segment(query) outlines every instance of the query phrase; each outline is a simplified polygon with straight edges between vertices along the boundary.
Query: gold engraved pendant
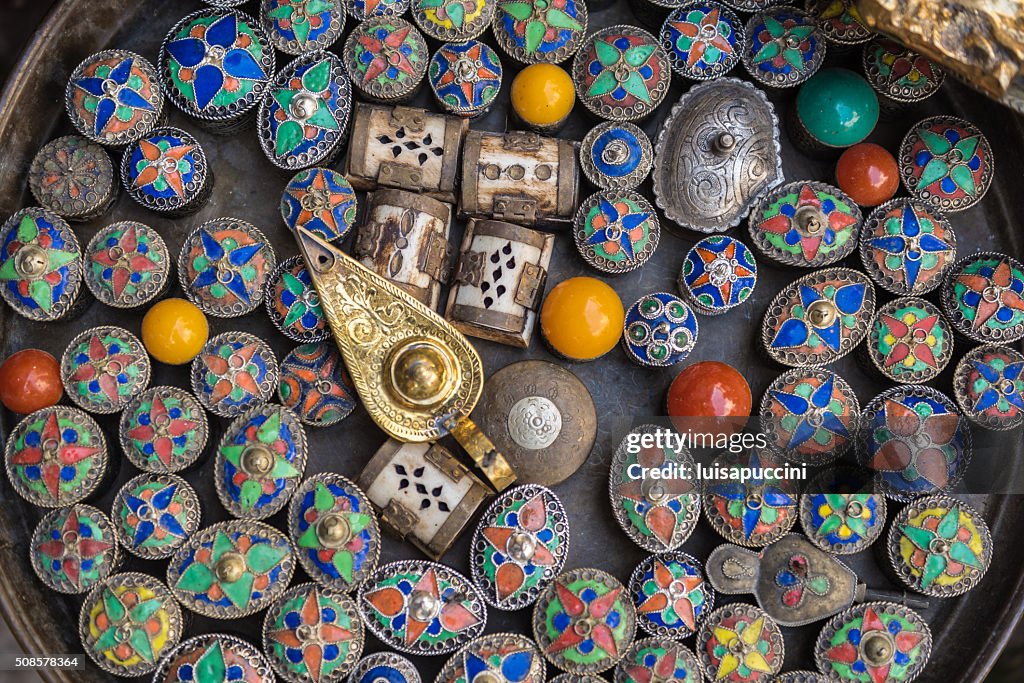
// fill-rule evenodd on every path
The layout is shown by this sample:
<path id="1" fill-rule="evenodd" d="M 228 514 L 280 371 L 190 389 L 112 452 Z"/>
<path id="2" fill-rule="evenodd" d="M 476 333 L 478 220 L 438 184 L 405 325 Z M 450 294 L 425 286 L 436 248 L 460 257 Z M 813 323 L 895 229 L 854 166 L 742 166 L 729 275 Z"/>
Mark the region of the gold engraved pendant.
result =
<path id="1" fill-rule="evenodd" d="M 468 417 L 480 397 L 484 380 L 481 358 L 466 338 L 446 321 L 403 290 L 308 231 L 297 228 L 297 240 L 319 295 L 321 305 L 360 397 L 371 417 L 389 436 L 404 442 L 427 442 L 450 434 L 462 445 L 498 492 L 515 482 L 515 474 L 503 456 Z"/>

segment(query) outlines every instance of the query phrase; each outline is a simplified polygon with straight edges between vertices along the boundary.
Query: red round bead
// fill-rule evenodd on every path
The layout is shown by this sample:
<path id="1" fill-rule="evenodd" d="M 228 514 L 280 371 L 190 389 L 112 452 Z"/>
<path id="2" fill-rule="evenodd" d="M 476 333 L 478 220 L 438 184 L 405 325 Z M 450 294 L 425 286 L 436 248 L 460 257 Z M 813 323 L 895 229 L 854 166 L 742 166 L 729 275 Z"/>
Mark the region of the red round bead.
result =
<path id="1" fill-rule="evenodd" d="M 718 361 L 703 361 L 688 366 L 676 376 L 668 390 L 667 410 L 678 430 L 719 434 L 731 434 L 742 430 L 745 426 L 752 407 L 752 397 L 748 382 L 736 369 L 729 365 Z"/>
<path id="2" fill-rule="evenodd" d="M 26 414 L 54 405 L 61 399 L 63 392 L 58 361 L 51 354 L 38 349 L 26 349 L 9 356 L 0 366 L 0 402 L 10 410 L 20 414 Z"/>
<path id="3" fill-rule="evenodd" d="M 871 143 L 859 143 L 845 150 L 838 160 L 836 168 L 836 178 L 839 188 L 858 204 L 862 206 L 877 206 L 892 198 L 899 186 L 900 179 L 898 165 L 893 155 L 881 146 Z"/>

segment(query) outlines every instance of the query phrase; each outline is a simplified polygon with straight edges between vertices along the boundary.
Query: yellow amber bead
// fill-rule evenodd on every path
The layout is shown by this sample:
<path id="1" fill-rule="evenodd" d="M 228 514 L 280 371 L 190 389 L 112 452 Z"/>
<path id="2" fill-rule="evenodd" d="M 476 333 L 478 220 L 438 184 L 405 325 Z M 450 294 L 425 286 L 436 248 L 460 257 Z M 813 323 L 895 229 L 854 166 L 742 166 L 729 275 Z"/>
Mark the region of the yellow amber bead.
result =
<path id="1" fill-rule="evenodd" d="M 209 336 L 209 329 L 206 317 L 200 309 L 189 301 L 179 298 L 167 298 L 153 305 L 143 318 L 141 331 L 143 342 L 149 354 L 157 361 L 171 365 L 181 365 L 189 362 L 198 355 Z"/>
<path id="2" fill-rule="evenodd" d="M 518 73 L 513 80 L 511 88 L 511 101 L 514 112 L 526 125 L 545 131 L 552 131 L 561 125 L 572 110 L 575 100 L 575 89 L 570 75 L 563 69 L 555 65 L 546 63 L 539 63 L 528 66 Z"/>
<path id="3" fill-rule="evenodd" d="M 623 330 L 624 312 L 622 302 L 615 290 L 600 280 L 589 277 L 574 277 L 560 283 L 549 292 L 542 306 L 540 317 L 542 334 L 553 350 L 568 359 L 579 361 L 593 360 L 609 352 L 618 342 Z"/>

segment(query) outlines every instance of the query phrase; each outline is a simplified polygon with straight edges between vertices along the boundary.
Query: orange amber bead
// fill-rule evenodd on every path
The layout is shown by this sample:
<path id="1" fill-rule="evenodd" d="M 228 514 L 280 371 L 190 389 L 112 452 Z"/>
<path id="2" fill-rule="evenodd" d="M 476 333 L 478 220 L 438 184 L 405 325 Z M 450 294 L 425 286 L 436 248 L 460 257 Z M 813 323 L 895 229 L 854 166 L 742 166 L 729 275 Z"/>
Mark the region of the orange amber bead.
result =
<path id="1" fill-rule="evenodd" d="M 170 365 L 181 365 L 189 362 L 198 355 L 209 336 L 209 327 L 205 316 L 201 310 L 189 301 L 178 298 L 168 298 L 157 303 L 147 312 L 142 321 L 142 340 L 149 354 L 158 361 Z"/>
<path id="2" fill-rule="evenodd" d="M 836 178 L 839 188 L 858 204 L 862 206 L 877 206 L 892 198 L 899 186 L 900 179 L 898 166 L 896 160 L 885 148 L 873 143 L 860 143 L 849 148 L 840 156 L 836 168 Z"/>
<path id="3" fill-rule="evenodd" d="M 0 366 L 0 402 L 14 413 L 27 414 L 54 405 L 60 400 L 63 393 L 59 363 L 50 353 L 37 349 L 27 349 L 11 354 Z"/>
<path id="4" fill-rule="evenodd" d="M 568 359 L 578 361 L 589 361 L 604 355 L 618 343 L 624 325 L 624 310 L 621 300 L 615 290 L 600 280 L 589 277 L 574 277 L 560 283 L 549 292 L 543 303 L 540 316 L 541 330 L 543 337 L 555 352 Z"/>
<path id="5" fill-rule="evenodd" d="M 752 407 L 752 397 L 748 382 L 737 370 L 728 364 L 716 361 L 704 361 L 690 365 L 677 375 L 668 389 L 667 409 L 677 429 L 683 431 L 732 434 L 739 431 L 745 426 Z"/>

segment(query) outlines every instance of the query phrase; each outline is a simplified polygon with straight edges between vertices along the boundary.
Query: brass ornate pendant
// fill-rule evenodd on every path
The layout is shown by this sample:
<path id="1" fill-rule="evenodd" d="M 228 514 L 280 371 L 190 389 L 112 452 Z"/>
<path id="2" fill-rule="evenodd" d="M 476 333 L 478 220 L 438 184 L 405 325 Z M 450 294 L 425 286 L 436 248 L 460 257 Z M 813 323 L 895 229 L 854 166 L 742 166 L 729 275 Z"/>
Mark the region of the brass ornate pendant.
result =
<path id="1" fill-rule="evenodd" d="M 319 294 L 324 312 L 359 394 L 370 416 L 390 437 L 407 442 L 433 441 L 450 433 L 459 442 L 499 492 L 515 481 L 515 473 L 502 455 L 468 417 L 480 397 L 483 384 L 483 365 L 477 352 L 462 334 L 414 297 L 308 231 L 297 229 L 297 239 Z"/>

